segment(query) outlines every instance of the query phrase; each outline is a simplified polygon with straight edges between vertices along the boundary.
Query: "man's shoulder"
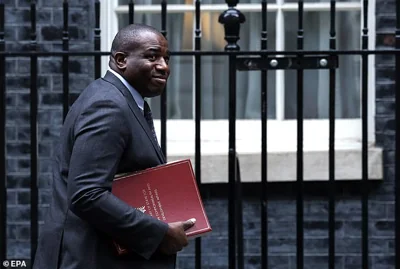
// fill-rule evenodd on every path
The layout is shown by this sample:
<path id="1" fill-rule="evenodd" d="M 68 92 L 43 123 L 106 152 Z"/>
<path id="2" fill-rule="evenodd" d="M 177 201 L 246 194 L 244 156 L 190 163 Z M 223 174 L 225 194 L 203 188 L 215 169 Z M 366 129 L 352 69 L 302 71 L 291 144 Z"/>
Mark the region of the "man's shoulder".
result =
<path id="1" fill-rule="evenodd" d="M 73 103 L 70 108 L 69 114 L 73 117 L 77 117 L 89 109 L 99 107 L 104 107 L 105 104 L 108 107 L 113 107 L 121 111 L 121 112 L 126 110 L 126 102 L 124 97 L 121 92 L 110 84 L 100 78 L 90 83 L 79 95 Z"/>
<path id="2" fill-rule="evenodd" d="M 122 93 L 112 84 L 108 82 L 101 78 L 99 78 L 90 83 L 80 94 L 77 100 L 80 99 L 84 101 L 89 103 L 93 102 L 102 101 L 113 101 L 113 100 L 118 103 L 122 101 L 123 101 L 124 97 Z"/>

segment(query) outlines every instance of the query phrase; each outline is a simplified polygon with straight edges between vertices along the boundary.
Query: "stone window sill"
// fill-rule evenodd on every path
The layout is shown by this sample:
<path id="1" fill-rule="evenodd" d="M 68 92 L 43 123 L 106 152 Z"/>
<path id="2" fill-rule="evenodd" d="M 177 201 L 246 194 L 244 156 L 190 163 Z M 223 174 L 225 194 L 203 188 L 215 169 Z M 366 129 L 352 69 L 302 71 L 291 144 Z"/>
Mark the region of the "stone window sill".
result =
<path id="1" fill-rule="evenodd" d="M 296 121 L 268 121 L 268 154 L 267 158 L 268 176 L 267 181 L 272 182 L 288 182 L 296 180 L 297 140 Z M 228 120 L 201 121 L 201 163 L 202 172 L 201 182 L 206 183 L 219 183 L 228 182 L 228 163 L 229 135 Z M 336 126 L 335 155 L 335 180 L 362 180 L 362 154 L 359 128 L 360 120 L 338 120 Z M 304 126 L 304 181 L 329 181 L 329 132 L 328 121 L 315 121 L 305 121 Z M 261 182 L 261 132 L 260 121 L 238 120 L 236 124 L 236 149 L 239 157 L 242 182 Z M 167 151 L 168 161 L 191 158 L 194 169 L 195 160 L 194 120 L 168 120 L 167 125 Z M 382 149 L 376 147 L 373 141 L 373 135 L 369 134 L 368 159 L 368 180 L 383 180 L 383 154 Z M 156 131 L 160 138 L 160 122 L 155 120 Z"/>
<path id="2" fill-rule="evenodd" d="M 285 182 L 296 181 L 296 164 L 297 156 L 295 151 L 293 152 L 274 152 L 268 153 L 268 157 L 267 165 L 268 171 L 267 178 L 268 182 Z M 336 167 L 335 172 L 335 180 L 361 180 L 362 162 L 362 154 L 361 150 L 353 149 L 338 149 L 335 154 L 335 162 Z M 201 157 L 201 179 L 202 183 L 224 183 L 228 182 L 228 154 L 208 154 Z M 329 181 L 328 150 L 324 151 L 304 151 L 304 181 Z M 239 153 L 241 177 L 241 182 L 261 182 L 261 154 Z M 382 180 L 383 176 L 382 155 L 382 150 L 378 148 L 372 147 L 368 149 L 368 174 L 369 180 Z M 190 158 L 195 169 L 195 160 L 194 155 L 168 155 L 168 161 Z"/>

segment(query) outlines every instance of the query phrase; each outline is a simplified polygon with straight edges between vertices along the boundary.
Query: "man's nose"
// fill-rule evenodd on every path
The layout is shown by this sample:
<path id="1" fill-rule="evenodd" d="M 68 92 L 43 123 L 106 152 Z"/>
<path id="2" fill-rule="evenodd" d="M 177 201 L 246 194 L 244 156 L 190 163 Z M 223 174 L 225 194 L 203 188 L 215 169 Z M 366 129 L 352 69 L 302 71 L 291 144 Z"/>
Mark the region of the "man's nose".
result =
<path id="1" fill-rule="evenodd" d="M 169 68 L 167 63 L 164 58 L 161 58 L 158 62 L 156 66 L 157 69 L 161 71 L 166 71 L 164 72 L 168 71 L 168 67 Z"/>

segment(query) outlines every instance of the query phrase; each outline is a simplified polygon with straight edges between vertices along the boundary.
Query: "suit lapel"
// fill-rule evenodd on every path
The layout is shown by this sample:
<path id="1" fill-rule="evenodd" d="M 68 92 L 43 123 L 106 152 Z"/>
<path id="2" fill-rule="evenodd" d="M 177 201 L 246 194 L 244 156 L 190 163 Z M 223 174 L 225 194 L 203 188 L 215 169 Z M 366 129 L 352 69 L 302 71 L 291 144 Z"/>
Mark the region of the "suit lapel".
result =
<path id="1" fill-rule="evenodd" d="M 115 86 L 122 93 L 126 99 L 129 107 L 132 112 L 144 130 L 151 142 L 158 156 L 162 163 L 165 163 L 166 161 L 165 157 L 156 141 L 155 141 L 153 137 L 152 132 L 142 113 L 140 109 L 137 105 L 132 95 L 122 82 L 113 74 L 111 72 L 107 71 L 107 72 L 103 79 L 109 82 Z"/>

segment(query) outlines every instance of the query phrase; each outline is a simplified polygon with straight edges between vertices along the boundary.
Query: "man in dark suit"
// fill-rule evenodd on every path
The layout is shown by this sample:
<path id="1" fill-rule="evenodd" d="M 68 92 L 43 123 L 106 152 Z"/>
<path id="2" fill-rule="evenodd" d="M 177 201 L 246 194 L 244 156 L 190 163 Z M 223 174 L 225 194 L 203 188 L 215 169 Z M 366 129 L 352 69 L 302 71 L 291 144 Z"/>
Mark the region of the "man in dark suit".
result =
<path id="1" fill-rule="evenodd" d="M 148 104 L 144 99 L 160 95 L 165 87 L 169 74 L 169 54 L 167 40 L 154 28 L 143 25 L 129 25 L 118 32 L 112 44 L 110 60 L 110 69 L 103 78 L 94 81 L 85 89 L 71 107 L 62 128 L 59 146 L 55 157 L 52 201 L 40 236 L 33 269 L 76 269 L 91 268 L 102 269 L 175 268 L 176 253 L 189 243 L 184 231 L 194 225 L 195 220 L 183 220 L 179 222 L 167 224 L 145 214 L 121 201 L 111 193 L 112 180 L 116 174 L 150 168 L 166 162 L 156 138 Z M 132 252 L 124 256 L 117 256 L 112 243 L 114 239 Z"/>

